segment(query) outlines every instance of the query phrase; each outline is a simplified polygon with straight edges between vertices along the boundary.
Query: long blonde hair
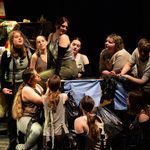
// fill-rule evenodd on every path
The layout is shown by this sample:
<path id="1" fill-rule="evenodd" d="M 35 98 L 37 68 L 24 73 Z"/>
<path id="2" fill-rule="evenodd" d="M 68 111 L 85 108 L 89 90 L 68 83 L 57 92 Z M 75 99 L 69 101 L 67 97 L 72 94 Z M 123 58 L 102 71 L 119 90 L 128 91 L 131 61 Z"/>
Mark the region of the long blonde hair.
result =
<path id="1" fill-rule="evenodd" d="M 24 87 L 24 83 L 22 83 L 19 88 L 15 96 L 12 107 L 12 117 L 16 120 L 22 117 L 23 113 L 22 100 L 22 88 Z"/>
<path id="2" fill-rule="evenodd" d="M 24 70 L 22 75 L 23 83 L 20 85 L 18 90 L 15 96 L 12 107 L 12 115 L 14 119 L 18 119 L 22 117 L 23 113 L 22 98 L 22 91 L 23 87 L 27 84 L 30 86 L 32 86 L 31 84 L 31 80 L 32 82 L 35 76 L 35 74 L 34 69 L 30 68 L 28 68 Z"/>

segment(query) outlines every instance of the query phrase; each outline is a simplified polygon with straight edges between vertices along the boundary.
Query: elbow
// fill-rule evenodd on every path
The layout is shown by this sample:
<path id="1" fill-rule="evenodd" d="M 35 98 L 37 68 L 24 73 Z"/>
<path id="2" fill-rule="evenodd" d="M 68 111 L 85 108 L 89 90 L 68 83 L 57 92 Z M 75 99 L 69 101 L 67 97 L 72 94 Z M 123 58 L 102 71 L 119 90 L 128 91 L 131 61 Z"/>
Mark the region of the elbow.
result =
<path id="1" fill-rule="evenodd" d="M 141 79 L 139 82 L 140 85 L 143 85 L 147 82 L 143 79 Z"/>

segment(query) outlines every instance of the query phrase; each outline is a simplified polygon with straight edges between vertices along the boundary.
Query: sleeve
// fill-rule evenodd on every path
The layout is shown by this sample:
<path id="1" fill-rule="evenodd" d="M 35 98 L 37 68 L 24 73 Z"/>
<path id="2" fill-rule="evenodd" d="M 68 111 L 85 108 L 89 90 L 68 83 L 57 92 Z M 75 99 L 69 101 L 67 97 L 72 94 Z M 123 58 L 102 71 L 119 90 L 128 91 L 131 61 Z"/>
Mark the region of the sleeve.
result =
<path id="1" fill-rule="evenodd" d="M 136 59 L 140 56 L 137 55 L 139 55 L 137 47 L 133 52 L 129 60 L 129 63 L 133 65 L 137 64 L 136 63 Z"/>
<path id="2" fill-rule="evenodd" d="M 144 73 L 142 77 L 142 79 L 146 80 L 144 81 L 149 81 L 150 79 L 150 64 L 149 62 L 146 68 L 145 67 Z"/>
<path id="3" fill-rule="evenodd" d="M 5 86 L 6 80 L 5 78 L 5 74 L 8 73 L 9 69 L 9 65 L 11 58 L 12 57 L 7 57 L 7 50 L 5 50 L 2 55 L 1 58 L 0 67 L 1 69 L 0 74 L 1 88 L 2 90 Z"/>
<path id="4" fill-rule="evenodd" d="M 90 64 L 86 64 L 85 66 L 84 64 L 84 71 L 82 75 L 82 77 L 91 77 L 92 75 L 91 65 Z"/>
<path id="5" fill-rule="evenodd" d="M 58 46 L 58 57 L 56 61 L 56 67 L 55 74 L 59 75 L 59 73 L 61 66 L 62 60 L 68 48 L 69 47 L 63 48 L 65 47 Z"/>

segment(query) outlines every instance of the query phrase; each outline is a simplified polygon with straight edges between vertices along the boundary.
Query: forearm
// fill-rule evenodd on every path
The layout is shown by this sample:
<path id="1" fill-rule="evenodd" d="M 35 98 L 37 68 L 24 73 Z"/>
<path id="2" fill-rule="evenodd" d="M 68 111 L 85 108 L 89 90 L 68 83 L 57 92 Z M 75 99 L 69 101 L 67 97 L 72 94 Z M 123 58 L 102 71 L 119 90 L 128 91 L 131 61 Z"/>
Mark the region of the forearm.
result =
<path id="1" fill-rule="evenodd" d="M 143 79 L 139 79 L 129 75 L 122 75 L 125 77 L 129 80 L 137 84 L 141 85 L 145 83 L 146 81 Z"/>
<path id="2" fill-rule="evenodd" d="M 123 75 L 127 73 L 131 68 L 132 67 L 130 63 L 129 63 L 125 64 L 125 65 L 121 71 L 120 75 Z"/>

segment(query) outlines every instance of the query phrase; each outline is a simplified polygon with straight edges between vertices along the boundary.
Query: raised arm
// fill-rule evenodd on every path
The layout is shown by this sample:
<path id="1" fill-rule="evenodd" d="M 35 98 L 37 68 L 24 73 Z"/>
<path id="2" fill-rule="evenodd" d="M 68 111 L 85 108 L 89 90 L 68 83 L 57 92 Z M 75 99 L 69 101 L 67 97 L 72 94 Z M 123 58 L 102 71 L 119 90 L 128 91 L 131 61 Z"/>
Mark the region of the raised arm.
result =
<path id="1" fill-rule="evenodd" d="M 33 88 L 26 86 L 22 89 L 22 95 L 23 101 L 30 101 L 36 104 L 42 104 L 43 102 L 42 96 L 41 96 L 35 92 L 35 90 Z"/>

